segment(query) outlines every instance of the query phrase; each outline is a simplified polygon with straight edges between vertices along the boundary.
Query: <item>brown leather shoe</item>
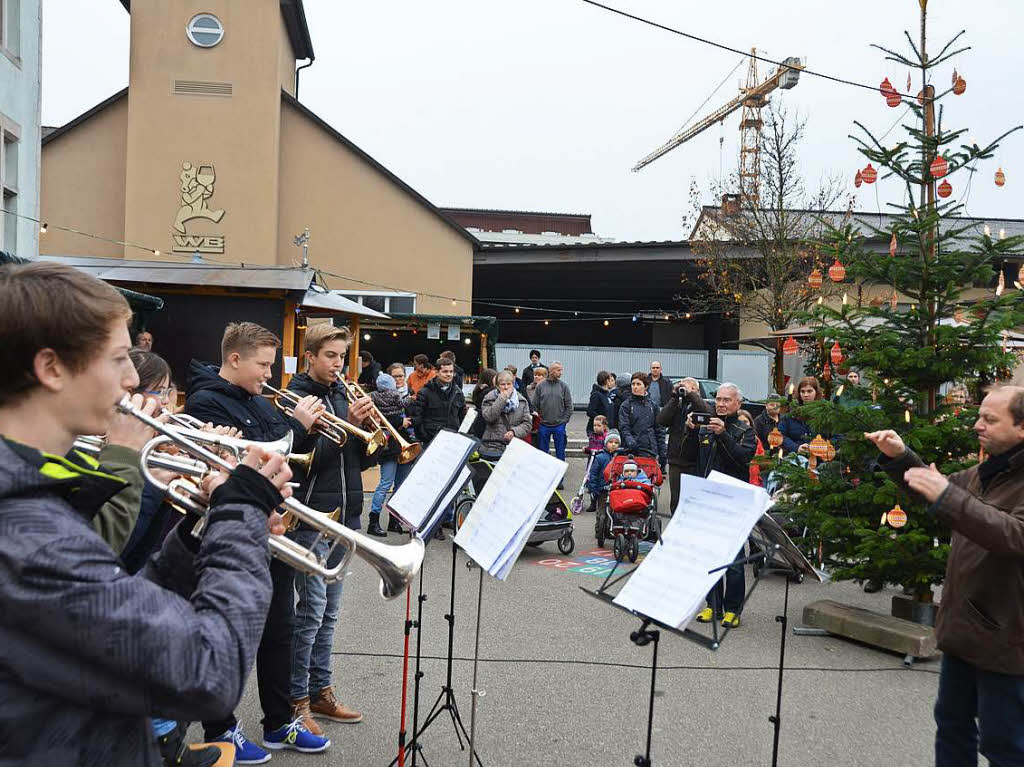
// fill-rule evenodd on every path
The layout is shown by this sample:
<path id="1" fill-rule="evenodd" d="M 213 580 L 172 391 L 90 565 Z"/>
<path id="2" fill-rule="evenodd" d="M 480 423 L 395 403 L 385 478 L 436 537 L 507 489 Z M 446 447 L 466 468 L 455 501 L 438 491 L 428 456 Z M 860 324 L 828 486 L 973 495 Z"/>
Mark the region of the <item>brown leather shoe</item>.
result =
<path id="1" fill-rule="evenodd" d="M 324 733 L 322 729 L 312 716 L 311 709 L 310 697 L 307 696 L 298 700 L 292 700 L 292 720 L 301 719 L 303 725 L 308 731 L 314 735 L 322 737 Z"/>
<path id="2" fill-rule="evenodd" d="M 333 693 L 333 688 L 329 686 L 314 694 L 311 700 L 310 711 L 316 716 L 343 723 L 357 723 L 363 721 L 363 715 L 359 712 L 349 708 L 339 702 Z"/>

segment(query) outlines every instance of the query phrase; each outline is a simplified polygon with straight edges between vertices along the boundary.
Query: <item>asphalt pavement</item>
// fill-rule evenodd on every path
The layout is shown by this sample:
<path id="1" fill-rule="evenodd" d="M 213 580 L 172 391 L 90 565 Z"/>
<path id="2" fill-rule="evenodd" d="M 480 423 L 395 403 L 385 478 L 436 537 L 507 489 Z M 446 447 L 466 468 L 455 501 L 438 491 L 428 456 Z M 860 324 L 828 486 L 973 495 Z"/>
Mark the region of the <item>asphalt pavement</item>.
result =
<path id="1" fill-rule="evenodd" d="M 506 583 L 483 576 L 480 623 L 479 705 L 476 720 L 476 742 L 482 765 L 630 765 L 645 746 L 652 646 L 638 647 L 629 640 L 640 621 L 589 596 L 579 587 L 597 588 L 610 554 L 596 552 L 592 513 L 577 516 L 574 554 L 563 557 L 553 543 L 525 550 Z M 931 764 L 934 729 L 931 713 L 938 682 L 938 661 L 919 662 L 906 669 L 899 656 L 834 637 L 804 637 L 787 635 L 778 765 L 789 767 L 921 766 Z M 743 622 L 715 652 L 675 635 L 663 634 L 659 649 L 652 752 L 653 765 L 770 765 L 778 674 L 780 623 L 786 579 L 774 574 L 761 580 L 743 615 Z M 335 687 L 340 699 L 363 712 L 365 721 L 354 725 L 323 723 L 333 746 L 322 754 L 275 753 L 271 763 L 309 767 L 343 765 L 385 767 L 397 754 L 405 599 L 382 601 L 374 572 L 357 559 L 347 577 L 333 655 Z M 452 553 L 450 541 L 430 543 L 423 570 L 421 724 L 445 683 Z M 480 574 L 456 554 L 453 687 L 462 722 L 470 729 L 472 662 Z M 789 626 L 799 625 L 803 605 L 824 597 L 887 613 L 893 588 L 869 596 L 856 583 L 805 583 L 790 586 Z M 428 767 L 469 765 L 450 714 L 444 710 L 422 737 L 422 764 Z M 250 735 L 258 735 L 260 712 L 254 672 L 237 712 Z M 571 495 L 583 476 L 584 460 L 572 457 L 566 483 Z M 576 413 L 570 431 L 580 433 L 584 419 Z M 413 730 L 411 668 L 408 729 Z"/>

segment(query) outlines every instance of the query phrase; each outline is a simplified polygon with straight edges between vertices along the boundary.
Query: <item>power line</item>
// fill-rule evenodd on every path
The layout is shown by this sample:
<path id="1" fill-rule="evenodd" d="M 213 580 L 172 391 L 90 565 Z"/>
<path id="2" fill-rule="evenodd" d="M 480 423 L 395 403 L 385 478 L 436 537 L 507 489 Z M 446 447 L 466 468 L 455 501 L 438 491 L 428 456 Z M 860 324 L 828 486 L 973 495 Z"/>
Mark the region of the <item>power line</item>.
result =
<path id="1" fill-rule="evenodd" d="M 604 10 L 655 28 L 716 48 L 780 67 L 785 66 L 782 62 L 745 51 L 662 24 L 601 3 L 594 0 L 581 0 L 585 3 Z M 837 83 L 872 91 L 877 93 L 879 87 L 805 68 L 800 73 Z M 901 93 L 894 89 L 896 94 L 906 98 L 917 98 L 917 96 L 907 93 Z"/>

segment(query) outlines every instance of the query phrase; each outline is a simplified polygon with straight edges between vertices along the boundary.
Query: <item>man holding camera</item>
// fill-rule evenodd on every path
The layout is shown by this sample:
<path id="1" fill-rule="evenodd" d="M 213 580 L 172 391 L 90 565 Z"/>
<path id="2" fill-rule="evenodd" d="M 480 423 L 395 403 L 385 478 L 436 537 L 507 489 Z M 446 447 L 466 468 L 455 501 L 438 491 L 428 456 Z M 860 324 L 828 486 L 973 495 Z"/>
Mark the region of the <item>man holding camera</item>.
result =
<path id="1" fill-rule="evenodd" d="M 688 430 L 686 425 L 687 419 L 692 412 L 710 414 L 713 409 L 700 397 L 699 384 L 694 378 L 683 378 L 672 387 L 671 396 L 658 413 L 656 420 L 657 425 L 668 429 L 668 447 L 667 458 L 670 493 L 670 513 L 674 513 L 679 501 L 680 489 L 680 475 L 685 474 L 697 475 L 697 462 L 683 455 L 683 442 Z"/>
<path id="2" fill-rule="evenodd" d="M 714 470 L 745 481 L 749 479 L 749 466 L 757 448 L 757 438 L 753 428 L 737 417 L 742 401 L 742 393 L 737 385 L 728 382 L 720 385 L 716 394 L 715 415 L 710 417 L 703 413 L 691 412 L 686 421 L 687 434 L 683 441 L 683 454 L 696 463 L 699 476 L 706 477 Z M 727 568 L 724 578 L 725 590 L 721 579 L 707 596 L 707 607 L 697 615 L 698 622 L 711 622 L 717 610 L 724 610 L 722 625 L 733 629 L 740 625 L 739 613 L 745 592 L 745 576 L 743 563 L 734 563 Z M 743 559 L 742 546 L 736 558 Z"/>

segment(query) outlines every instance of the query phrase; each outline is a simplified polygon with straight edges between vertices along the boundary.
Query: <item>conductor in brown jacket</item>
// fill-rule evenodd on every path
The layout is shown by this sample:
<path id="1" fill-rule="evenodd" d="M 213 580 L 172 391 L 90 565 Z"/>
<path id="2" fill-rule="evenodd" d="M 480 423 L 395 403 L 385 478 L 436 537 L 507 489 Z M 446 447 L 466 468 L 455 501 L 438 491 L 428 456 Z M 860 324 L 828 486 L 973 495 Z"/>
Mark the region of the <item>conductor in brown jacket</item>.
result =
<path id="1" fill-rule="evenodd" d="M 974 429 L 988 460 L 947 477 L 932 466 L 926 466 L 891 429 L 865 434 L 884 455 L 879 464 L 897 481 L 932 504 L 927 511 L 950 525 L 953 533 L 936 630 L 938 646 L 944 652 L 934 715 L 937 727 L 935 751 L 937 767 L 976 765 L 978 749 L 994 767 L 1024 764 L 1024 387 L 1004 386 L 991 389 L 982 402 Z"/>

